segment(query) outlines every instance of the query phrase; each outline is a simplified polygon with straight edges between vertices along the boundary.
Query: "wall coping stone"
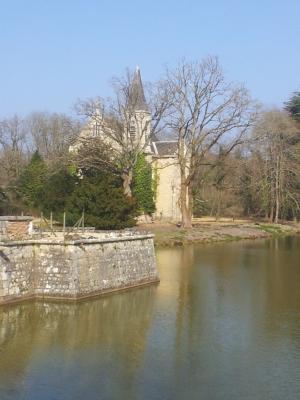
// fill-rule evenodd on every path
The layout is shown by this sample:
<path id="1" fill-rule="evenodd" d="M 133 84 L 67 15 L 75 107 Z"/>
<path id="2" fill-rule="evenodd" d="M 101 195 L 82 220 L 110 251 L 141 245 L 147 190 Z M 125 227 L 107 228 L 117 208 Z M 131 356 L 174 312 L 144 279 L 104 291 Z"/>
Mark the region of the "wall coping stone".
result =
<path id="1" fill-rule="evenodd" d="M 119 237 L 101 238 L 92 238 L 90 239 L 84 238 L 73 240 L 66 240 L 44 239 L 40 239 L 20 240 L 14 241 L 0 242 L 0 246 L 5 247 L 17 246 L 34 245 L 34 244 L 41 245 L 58 245 L 62 246 L 69 245 L 78 246 L 87 244 L 108 243 L 121 242 L 125 241 L 144 240 L 151 238 L 154 238 L 154 234 L 148 233 L 150 234 L 136 235 Z"/>
<path id="2" fill-rule="evenodd" d="M 0 216 L 0 221 L 32 221 L 33 219 L 33 217 L 29 216 Z"/>

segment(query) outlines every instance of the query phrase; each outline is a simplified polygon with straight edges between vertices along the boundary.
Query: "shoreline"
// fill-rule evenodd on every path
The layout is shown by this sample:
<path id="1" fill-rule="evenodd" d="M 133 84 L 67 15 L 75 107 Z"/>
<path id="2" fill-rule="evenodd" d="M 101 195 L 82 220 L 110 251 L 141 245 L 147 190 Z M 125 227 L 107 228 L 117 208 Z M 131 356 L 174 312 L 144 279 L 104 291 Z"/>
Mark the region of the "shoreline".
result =
<path id="1" fill-rule="evenodd" d="M 154 223 L 140 224 L 137 230 L 144 230 L 154 234 L 154 243 L 155 247 L 166 247 L 181 246 L 193 243 L 198 243 L 207 244 L 221 242 L 228 242 L 249 239 L 258 239 L 289 236 L 300 234 L 300 224 L 295 223 L 273 224 L 263 222 L 243 221 L 222 221 L 198 221 L 193 224 L 193 229 L 186 229 L 179 227 L 175 224 L 169 223 Z"/>

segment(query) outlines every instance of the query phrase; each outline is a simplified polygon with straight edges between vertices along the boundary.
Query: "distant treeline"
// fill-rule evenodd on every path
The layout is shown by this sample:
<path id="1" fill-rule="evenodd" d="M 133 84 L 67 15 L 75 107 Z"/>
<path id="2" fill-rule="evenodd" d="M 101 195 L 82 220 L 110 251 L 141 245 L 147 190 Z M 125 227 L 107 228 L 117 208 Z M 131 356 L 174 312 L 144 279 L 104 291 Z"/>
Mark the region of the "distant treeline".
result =
<path id="1" fill-rule="evenodd" d="M 262 218 L 276 223 L 281 219 L 295 220 L 300 218 L 300 93 L 295 93 L 282 110 L 277 109 L 261 112 L 247 139 L 231 153 L 224 156 L 221 145 L 218 154 L 211 154 L 206 158 L 207 164 L 202 166 L 199 170 L 196 187 L 194 194 L 194 214 L 201 215 Z"/>

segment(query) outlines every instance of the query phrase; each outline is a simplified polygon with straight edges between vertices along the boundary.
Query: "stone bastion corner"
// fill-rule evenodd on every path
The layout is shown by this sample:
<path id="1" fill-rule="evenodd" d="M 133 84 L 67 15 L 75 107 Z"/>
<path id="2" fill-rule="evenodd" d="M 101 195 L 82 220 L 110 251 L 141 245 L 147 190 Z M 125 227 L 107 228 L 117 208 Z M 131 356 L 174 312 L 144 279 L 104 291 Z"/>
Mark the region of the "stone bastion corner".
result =
<path id="1" fill-rule="evenodd" d="M 153 238 L 153 234 L 125 233 L 121 234 L 112 232 L 108 234 L 93 234 L 92 238 L 83 237 L 72 240 L 49 238 L 0 242 L 0 305 L 27 299 L 57 299 L 74 300 L 89 297 L 151 283 L 159 281 L 155 257 Z"/>

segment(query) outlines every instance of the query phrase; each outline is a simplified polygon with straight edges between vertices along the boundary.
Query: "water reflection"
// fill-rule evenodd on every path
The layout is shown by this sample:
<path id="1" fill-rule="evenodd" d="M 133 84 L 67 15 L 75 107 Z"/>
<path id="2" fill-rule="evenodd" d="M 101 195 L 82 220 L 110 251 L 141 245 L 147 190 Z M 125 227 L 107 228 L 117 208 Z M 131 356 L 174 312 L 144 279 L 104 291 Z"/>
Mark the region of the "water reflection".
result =
<path id="1" fill-rule="evenodd" d="M 163 249 L 157 252 L 161 283 L 157 286 L 152 286 L 77 304 L 29 303 L 0 309 L 0 399 L 7 399 L 117 399 L 281 399 L 299 399 L 300 392 L 300 240 L 296 238 L 285 239 Z"/>
<path id="2" fill-rule="evenodd" d="M 298 238 L 289 238 L 258 242 L 245 242 L 207 246 L 192 246 L 174 250 L 163 250 L 165 281 L 163 278 L 161 286 L 173 286 L 176 303 L 176 316 L 173 352 L 175 356 L 173 382 L 179 380 L 186 384 L 177 388 L 174 398 L 197 398 L 196 394 L 205 396 L 202 398 L 231 399 L 247 398 L 252 399 L 278 399 L 287 398 L 298 398 L 300 390 L 300 243 Z M 182 268 L 175 269 L 177 286 L 167 280 L 167 276 L 178 263 Z"/>
<path id="3" fill-rule="evenodd" d="M 12 398 L 5 391 L 5 387 L 11 384 L 10 393 L 15 386 L 16 398 L 25 392 L 36 379 L 43 381 L 42 386 L 52 383 L 55 396 L 50 391 L 49 398 L 56 398 L 56 388 L 59 390 L 59 378 L 65 377 L 70 388 L 74 385 L 68 371 L 73 371 L 80 380 L 87 379 L 88 385 L 94 385 L 93 392 L 98 389 L 100 381 L 103 386 L 100 393 L 105 393 L 105 380 L 113 380 L 116 374 L 120 374 L 126 388 L 119 388 L 118 397 L 124 391 L 128 392 L 136 370 L 139 368 L 145 349 L 147 334 L 153 315 L 153 304 L 155 297 L 156 285 L 132 291 L 78 304 L 54 303 L 24 303 L 20 305 L 3 308 L 0 312 L 0 352 L 1 356 L 0 369 L 0 395 L 2 389 L 7 398 Z M 28 393 L 28 398 L 44 399 L 47 394 L 33 388 L 36 397 L 31 397 Z M 107 371 L 101 370 L 101 375 L 98 380 L 98 359 L 106 367 Z M 20 388 L 23 384 L 23 379 L 29 371 L 31 382 L 26 382 L 25 387 Z M 51 376 L 36 376 L 44 369 L 45 373 Z M 81 365 L 88 369 L 80 371 Z M 58 370 L 61 376 L 56 376 Z"/>

